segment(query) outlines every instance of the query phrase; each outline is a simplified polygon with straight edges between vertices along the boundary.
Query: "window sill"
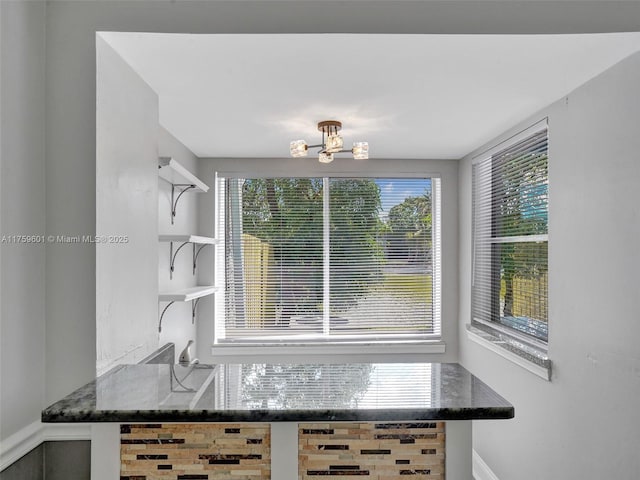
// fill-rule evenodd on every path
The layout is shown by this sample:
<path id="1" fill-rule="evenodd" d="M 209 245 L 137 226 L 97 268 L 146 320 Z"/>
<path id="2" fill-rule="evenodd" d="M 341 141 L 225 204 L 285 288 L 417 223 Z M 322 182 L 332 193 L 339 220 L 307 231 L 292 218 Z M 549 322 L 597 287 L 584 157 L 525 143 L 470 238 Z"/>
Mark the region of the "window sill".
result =
<path id="1" fill-rule="evenodd" d="M 552 363 L 544 352 L 535 351 L 534 349 L 524 349 L 515 341 L 510 341 L 504 337 L 498 337 L 468 324 L 466 327 L 468 339 L 488 349 L 547 381 L 551 381 L 551 371 Z"/>
<path id="2" fill-rule="evenodd" d="M 287 344 L 283 343 L 271 344 L 216 344 L 212 346 L 212 354 L 216 356 L 253 355 L 329 355 L 386 354 L 438 354 L 445 353 L 446 347 L 445 343 L 441 341 L 404 341 L 402 342 L 360 342 L 338 343 L 308 344 Z"/>

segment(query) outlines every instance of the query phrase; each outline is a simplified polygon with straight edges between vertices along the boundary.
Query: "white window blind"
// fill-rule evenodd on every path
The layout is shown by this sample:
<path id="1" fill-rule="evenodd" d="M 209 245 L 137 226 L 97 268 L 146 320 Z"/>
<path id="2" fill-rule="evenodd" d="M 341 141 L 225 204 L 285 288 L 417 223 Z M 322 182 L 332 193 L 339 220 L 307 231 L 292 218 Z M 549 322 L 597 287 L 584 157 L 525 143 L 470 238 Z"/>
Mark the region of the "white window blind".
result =
<path id="1" fill-rule="evenodd" d="M 473 237 L 474 249 L 473 262 L 472 311 L 473 321 L 482 325 L 490 326 L 537 341 L 546 342 L 548 338 L 548 262 L 547 258 L 548 240 L 548 147 L 546 121 L 517 138 L 500 146 L 491 153 L 477 158 L 473 165 Z"/>
<path id="2" fill-rule="evenodd" d="M 246 342 L 383 341 L 440 337 L 439 179 L 317 178 L 219 178 L 218 182 L 218 233 L 224 246 L 224 261 L 217 261 L 218 278 L 224 283 L 224 310 L 217 309 L 225 317 L 216 321 L 216 342 Z"/>

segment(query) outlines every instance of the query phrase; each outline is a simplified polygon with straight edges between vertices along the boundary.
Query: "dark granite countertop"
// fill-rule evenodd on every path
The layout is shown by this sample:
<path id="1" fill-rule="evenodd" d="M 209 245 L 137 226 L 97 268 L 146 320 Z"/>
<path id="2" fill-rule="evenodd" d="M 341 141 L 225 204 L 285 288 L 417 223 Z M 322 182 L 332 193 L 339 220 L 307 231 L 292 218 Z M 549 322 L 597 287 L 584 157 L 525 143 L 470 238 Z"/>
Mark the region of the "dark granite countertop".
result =
<path id="1" fill-rule="evenodd" d="M 154 365 L 120 365 L 42 411 L 42 422 L 207 422 L 360 421 L 506 419 L 514 417 L 514 406 L 457 363 L 367 363 L 361 364 L 230 364 L 183 366 L 162 364 Z"/>

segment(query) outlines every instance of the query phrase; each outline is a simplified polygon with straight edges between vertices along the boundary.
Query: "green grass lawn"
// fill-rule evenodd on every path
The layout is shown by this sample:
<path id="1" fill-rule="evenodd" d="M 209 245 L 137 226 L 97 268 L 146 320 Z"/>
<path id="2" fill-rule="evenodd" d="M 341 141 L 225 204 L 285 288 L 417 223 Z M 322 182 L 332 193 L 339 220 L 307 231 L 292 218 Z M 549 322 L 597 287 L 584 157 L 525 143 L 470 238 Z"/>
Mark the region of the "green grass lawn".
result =
<path id="1" fill-rule="evenodd" d="M 432 298 L 432 276 L 428 274 L 406 274 L 384 273 L 381 288 L 389 292 L 405 298 L 407 297 L 422 300 Z"/>

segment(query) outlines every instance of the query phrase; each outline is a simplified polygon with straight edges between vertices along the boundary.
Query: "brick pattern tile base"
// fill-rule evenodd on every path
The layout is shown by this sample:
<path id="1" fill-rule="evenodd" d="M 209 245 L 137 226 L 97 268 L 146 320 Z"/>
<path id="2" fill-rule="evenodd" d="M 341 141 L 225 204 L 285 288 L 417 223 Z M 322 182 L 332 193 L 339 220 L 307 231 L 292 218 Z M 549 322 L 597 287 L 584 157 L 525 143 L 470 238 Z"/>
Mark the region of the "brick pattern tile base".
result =
<path id="1" fill-rule="evenodd" d="M 300 480 L 328 480 L 354 476 L 358 476 L 373 480 L 406 480 L 412 478 L 436 479 L 443 480 L 445 476 L 445 422 L 426 422 L 414 423 L 404 422 L 402 423 L 325 423 L 299 424 L 298 435 L 299 450 L 298 467 Z"/>
<path id="2" fill-rule="evenodd" d="M 218 480 L 227 479 L 266 480 L 270 479 L 270 424 L 207 424 L 198 424 L 129 424 L 121 425 L 121 480 Z"/>

